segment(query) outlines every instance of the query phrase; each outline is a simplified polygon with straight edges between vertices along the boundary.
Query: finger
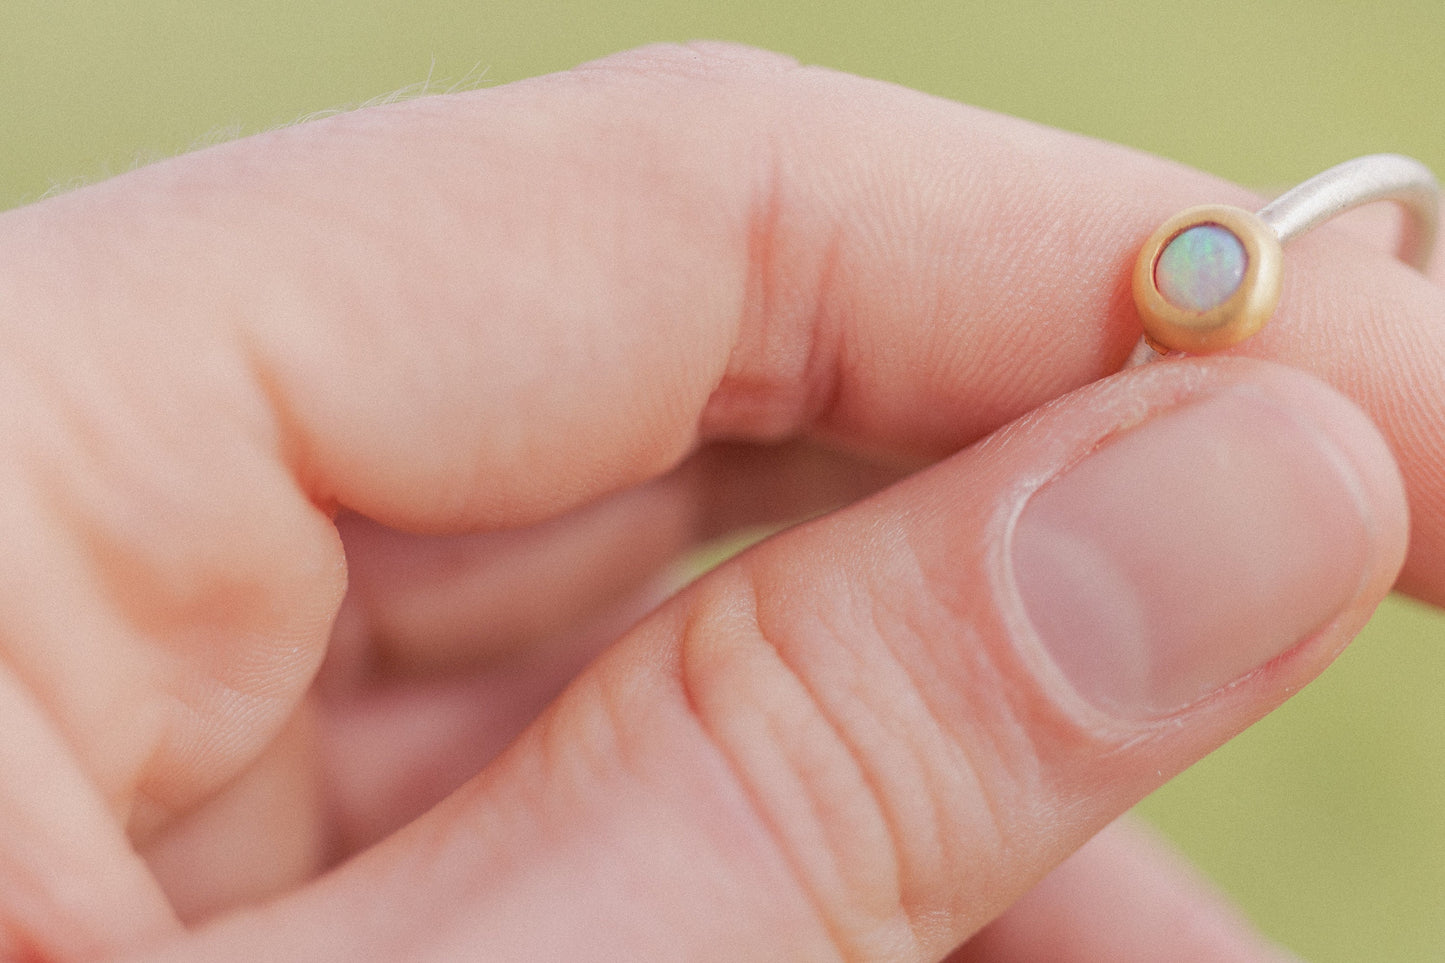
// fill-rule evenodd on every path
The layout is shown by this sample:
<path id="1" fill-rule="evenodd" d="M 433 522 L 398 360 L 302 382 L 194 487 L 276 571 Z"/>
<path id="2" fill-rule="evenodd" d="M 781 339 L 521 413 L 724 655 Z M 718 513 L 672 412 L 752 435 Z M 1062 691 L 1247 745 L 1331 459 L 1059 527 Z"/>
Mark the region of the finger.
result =
<path id="1" fill-rule="evenodd" d="M 316 723 L 311 712 L 303 711 L 283 730 L 256 762 L 206 805 L 176 822 L 146 844 L 140 853 L 179 917 L 189 923 L 239 904 L 261 900 L 313 878 L 330 857 L 330 831 L 324 787 L 319 784 L 312 730 Z"/>
<path id="2" fill-rule="evenodd" d="M 816 424 L 858 446 L 942 453 L 1121 363 L 1134 333 L 1118 269 L 1150 211 L 1112 217 L 1121 184 L 1157 190 L 1156 205 L 1213 182 L 1148 159 L 880 85 L 737 53 L 647 52 L 561 77 L 355 115 L 226 146 L 6 216 L 14 287 L 57 298 L 46 313 L 72 317 L 73 301 L 43 282 L 62 265 L 105 266 L 121 308 L 152 288 L 134 278 L 163 264 L 178 290 L 166 314 L 226 324 L 227 348 L 241 340 L 277 411 L 286 449 L 313 491 L 387 523 L 435 530 L 537 520 L 673 466 L 702 433 L 773 439 Z M 1018 276 L 1020 264 L 1051 263 L 1078 248 L 1084 256 L 1065 276 Z M 94 232 L 107 220 L 127 235 L 124 259 Z"/>
<path id="3" fill-rule="evenodd" d="M 1178 963 L 1284 963 L 1292 957 L 1266 941 L 1226 900 L 1151 829 L 1127 818 L 1111 825 L 1048 875 L 1005 913 L 948 958 L 947 963 L 1153 963 L 1165 958 Z"/>
<path id="4" fill-rule="evenodd" d="M 1277 704 L 1326 665 L 1388 589 L 1403 555 L 1407 522 L 1398 477 L 1380 438 L 1359 411 L 1318 383 L 1292 370 L 1237 361 L 1153 365 L 1079 391 L 980 445 L 855 506 L 773 538 L 705 577 L 612 648 L 482 777 L 429 814 L 298 896 L 215 925 L 172 952 L 187 959 L 388 957 L 406 950 L 439 960 L 475 954 L 543 959 L 936 959 L 987 923 L 1134 801 Z"/>
<path id="5" fill-rule="evenodd" d="M 326 690 L 344 698 L 391 678 L 565 655 L 577 635 L 590 633 L 589 623 L 647 584 L 690 542 L 691 521 L 687 507 L 668 485 L 630 490 L 535 527 L 453 536 L 413 536 L 354 515 L 338 521 L 348 559 L 349 588 L 323 677 Z"/>
<path id="6" fill-rule="evenodd" d="M 341 613 L 342 639 L 334 633 L 324 677 L 333 684 L 374 686 L 382 672 L 410 674 L 554 654 L 565 662 L 568 640 L 596 635 L 593 624 L 640 591 L 650 596 L 660 573 L 701 544 L 742 529 L 777 525 L 805 518 L 870 493 L 899 476 L 901 471 L 803 442 L 769 446 L 709 445 L 663 479 L 610 496 L 533 527 L 450 536 L 413 536 L 351 514 L 338 519 L 349 567 L 349 592 Z"/>
<path id="7" fill-rule="evenodd" d="M 68 749 L 33 698 L 8 672 L 0 671 L 0 727 L 10 738 L 0 742 L 0 770 L 10 782 L 24 781 L 31 792 L 7 794 L 0 802 L 0 905 L 0 960 L 98 959 L 117 949 L 151 942 L 179 929 L 161 891 L 113 821 L 106 803 L 68 757 Z"/>
<path id="8" fill-rule="evenodd" d="M 1343 213 L 1328 223 L 1326 230 L 1333 232 L 1346 232 L 1380 252 L 1384 252 L 1392 256 L 1396 254 L 1402 233 L 1407 227 L 1406 214 L 1403 208 L 1393 204 L 1374 203 L 1366 205 Z M 1445 257 L 1438 248 L 1422 273 L 1437 286 L 1445 286 Z"/>

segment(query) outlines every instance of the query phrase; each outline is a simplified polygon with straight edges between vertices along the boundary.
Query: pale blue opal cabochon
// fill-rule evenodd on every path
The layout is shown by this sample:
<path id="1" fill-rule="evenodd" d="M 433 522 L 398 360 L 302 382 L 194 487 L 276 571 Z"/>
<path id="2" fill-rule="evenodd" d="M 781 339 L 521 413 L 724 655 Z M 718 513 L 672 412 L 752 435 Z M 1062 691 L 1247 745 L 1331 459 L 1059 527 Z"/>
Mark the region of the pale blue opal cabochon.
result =
<path id="1" fill-rule="evenodd" d="M 1224 303 L 1238 290 L 1247 268 L 1248 257 L 1241 241 L 1229 230 L 1219 224 L 1201 224 L 1184 230 L 1169 241 L 1158 257 L 1154 274 L 1156 287 L 1166 300 L 1177 307 L 1198 312 L 1208 311 Z"/>

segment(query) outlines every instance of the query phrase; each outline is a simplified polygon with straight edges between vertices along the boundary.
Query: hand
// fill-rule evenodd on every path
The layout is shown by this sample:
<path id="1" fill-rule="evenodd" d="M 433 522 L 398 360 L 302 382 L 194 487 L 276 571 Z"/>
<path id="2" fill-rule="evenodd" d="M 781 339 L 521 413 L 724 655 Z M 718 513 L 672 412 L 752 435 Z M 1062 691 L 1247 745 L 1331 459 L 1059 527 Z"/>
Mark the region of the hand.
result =
<path id="1" fill-rule="evenodd" d="M 1445 334 L 1442 290 L 1336 226 L 1291 245 L 1284 305 L 1269 330 L 1231 357 L 1171 361 L 1115 375 L 1138 335 L 1126 279 L 1136 246 L 1166 215 L 1199 200 L 1251 202 L 1237 188 L 1121 149 L 749 51 L 706 47 L 638 51 L 549 78 L 345 115 L 195 154 L 0 217 L 0 393 L 5 414 L 0 519 L 12 572 L 0 585 L 0 944 L 12 957 L 177 959 L 938 959 L 980 930 L 1136 800 L 1275 706 L 1329 663 L 1397 578 L 1407 537 L 1402 475 L 1415 514 L 1401 583 L 1428 600 L 1445 597 Z M 962 951 L 1009 963 L 1049 945 L 1054 959 L 1144 960 L 1162 931 L 1179 959 L 1268 959 L 1270 953 L 1144 841 L 1114 830 Z M 715 534 L 843 505 L 766 541 L 663 602 L 674 559 Z M 1096 925 L 1115 898 L 1138 915 Z"/>

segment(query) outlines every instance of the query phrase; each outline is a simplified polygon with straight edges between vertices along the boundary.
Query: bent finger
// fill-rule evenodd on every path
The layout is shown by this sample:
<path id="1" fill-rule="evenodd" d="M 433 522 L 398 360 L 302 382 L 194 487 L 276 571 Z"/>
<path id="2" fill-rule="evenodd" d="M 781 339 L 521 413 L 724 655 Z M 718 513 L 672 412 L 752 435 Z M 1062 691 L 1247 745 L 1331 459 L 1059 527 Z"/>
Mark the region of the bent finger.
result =
<path id="1" fill-rule="evenodd" d="M 5 215 L 0 225 L 11 319 L 44 316 L 51 327 L 6 324 L 5 344 L 39 371 L 91 355 L 134 360 L 142 373 L 240 349 L 274 410 L 281 449 L 315 497 L 404 528 L 454 530 L 533 522 L 671 468 L 703 437 L 772 439 L 815 431 L 858 447 L 934 455 L 954 449 L 1058 394 L 1118 368 L 1136 335 L 1121 268 L 1158 211 L 1195 192 L 1233 188 L 1145 156 L 858 78 L 803 68 L 762 53 L 708 47 L 641 51 L 540 80 L 350 114 L 221 146 Z M 138 318 L 111 331 L 83 331 L 103 293 L 107 317 Z M 104 291 L 51 283 L 61 269 L 106 278 Z M 1063 262 L 1066 272 L 1023 270 Z"/>

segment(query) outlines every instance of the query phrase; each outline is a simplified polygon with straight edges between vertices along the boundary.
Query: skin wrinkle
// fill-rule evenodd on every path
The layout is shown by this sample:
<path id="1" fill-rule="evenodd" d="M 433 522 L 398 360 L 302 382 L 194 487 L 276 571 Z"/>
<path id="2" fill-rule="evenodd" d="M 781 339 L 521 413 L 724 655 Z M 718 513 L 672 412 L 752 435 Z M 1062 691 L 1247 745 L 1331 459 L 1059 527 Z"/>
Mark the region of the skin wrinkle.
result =
<path id="1" fill-rule="evenodd" d="M 947 842 L 956 837 L 957 813 L 950 813 L 943 800 L 970 798 L 969 792 L 955 793 L 956 786 L 942 786 L 942 782 L 963 781 L 985 805 L 987 831 L 981 831 L 978 819 L 969 819 L 969 841 L 985 851 L 1002 849 L 983 840 L 1001 840 L 1004 834 L 997 794 L 984 790 L 980 767 L 968 739 L 951 738 L 938 707 L 928 698 L 928 687 L 920 670 L 898 650 L 898 630 L 886 630 L 875 615 L 871 634 L 886 650 L 891 663 L 900 670 L 925 719 L 931 724 L 929 734 L 937 737 L 954 755 L 949 764 L 934 760 L 931 766 L 920 749 L 914 752 L 922 793 L 933 816 L 924 824 L 932 829 L 931 833 L 913 821 L 905 827 L 896 811 L 899 804 L 887 805 L 888 794 L 880 787 L 876 790 L 900 862 L 914 862 L 906 857 L 909 852 L 938 854 L 930 873 L 915 865 L 900 878 L 919 882 L 900 892 L 900 905 L 921 946 L 938 937 L 928 922 L 944 916 L 956 921 L 957 913 L 929 893 L 952 879 L 944 867 L 956 864 Z M 910 607 L 889 606 L 889 593 L 873 591 L 873 611 L 883 610 L 909 629 L 911 643 L 923 643 L 929 636 L 916 627 L 919 615 Z M 914 747 L 921 729 L 911 720 L 903 726 L 910 734 L 901 740 L 906 746 Z M 947 772 L 953 780 L 938 778 Z"/>
<path id="2" fill-rule="evenodd" d="M 811 428 L 824 438 L 830 435 L 829 427 L 835 413 L 841 409 L 844 399 L 847 361 L 851 356 L 848 326 L 841 322 L 839 314 L 830 308 L 828 292 L 835 289 L 835 280 L 841 264 L 844 236 L 844 230 L 840 224 L 825 243 L 816 288 L 812 296 L 812 310 L 807 324 L 810 364 L 809 384 L 813 386 L 813 402 L 806 410 L 806 415 L 801 424 Z"/>
<path id="3" fill-rule="evenodd" d="M 1059 714 L 1048 695 L 1032 688 L 1023 692 L 1013 681 L 1020 671 L 1007 669 L 1000 663 L 1017 662 L 1018 656 L 1011 646 L 988 645 L 989 632 L 980 629 L 971 607 L 943 592 L 932 592 L 933 604 L 968 642 L 956 641 L 954 650 L 971 655 L 961 689 L 969 712 L 962 715 L 971 722 L 967 733 L 952 736 L 949 744 L 964 756 L 969 773 L 996 773 L 990 790 L 979 777 L 974 797 L 988 808 L 988 835 L 973 827 L 971 843 L 986 838 L 984 849 L 997 855 L 992 864 L 1013 864 L 1010 856 L 1021 838 L 1029 838 L 1039 827 L 1053 824 L 1041 808 L 1057 804 L 1059 793 L 1047 784 L 1040 761 L 1052 757 L 1051 743 L 1085 741 L 1092 747 L 1098 740 L 1080 726 L 1060 722 Z M 940 588 L 958 585 L 957 577 L 950 579 L 920 564 L 921 585 Z M 974 931 L 1003 908 L 992 906 L 976 913 L 966 929 Z M 994 895 L 1001 882 L 972 883 L 974 890 L 985 897 Z M 948 637 L 946 630 L 920 634 L 920 638 Z M 979 711 L 991 713 L 984 719 L 976 718 Z M 988 766 L 979 761 L 986 751 Z"/>
<path id="4" fill-rule="evenodd" d="M 810 427 L 826 420 L 841 389 L 837 325 L 832 323 L 825 296 L 837 266 L 843 229 L 841 222 L 832 228 L 816 265 L 808 266 L 816 280 L 791 276 L 781 268 L 799 253 L 790 228 L 799 220 L 791 161 L 776 126 L 783 121 L 771 110 L 758 138 L 767 146 L 756 152 L 758 168 L 750 206 L 745 292 L 721 381 L 714 388 L 697 419 L 703 439 L 742 438 L 763 443 L 799 437 Z"/>
<path id="5" fill-rule="evenodd" d="M 820 689 L 818 683 L 810 683 L 811 674 L 800 666 L 793 666 L 793 659 L 784 659 L 795 675 L 803 682 L 814 704 L 830 722 L 839 743 L 848 748 L 848 754 L 863 775 L 877 806 L 884 825 L 888 828 L 897 859 L 901 859 L 909 847 L 903 846 L 902 839 L 918 839 L 917 827 L 910 825 L 906 833 L 899 827 L 897 807 L 888 803 L 896 794 L 888 783 L 880 782 L 877 768 L 868 752 L 842 727 L 842 721 L 828 710 L 829 703 L 822 693 L 838 691 L 837 684 Z M 920 696 L 920 690 L 908 660 L 902 658 L 892 641 L 893 635 L 883 630 L 880 623 L 873 621 L 870 629 L 861 629 L 855 624 L 845 631 L 836 625 L 825 630 L 840 639 L 857 639 L 861 636 L 877 641 L 888 655 L 890 664 L 899 665 L 911 696 Z M 1004 818 L 997 794 L 981 790 L 977 794 L 990 808 L 990 824 L 995 828 L 994 836 L 999 842 L 998 851 L 1006 850 L 1004 842 L 1011 835 L 1004 827 L 1017 822 L 1017 818 Z M 906 897 L 900 893 L 900 904 L 917 939 L 930 929 L 920 925 L 930 912 L 927 907 L 922 915 L 909 905 Z M 998 767 L 979 766 L 967 748 L 968 739 L 947 739 L 947 745 L 956 750 L 963 749 L 965 771 L 973 773 L 992 771 Z M 862 691 L 863 701 L 869 701 L 867 696 L 879 692 L 877 678 Z M 927 699 L 916 699 L 928 718 L 938 720 L 937 712 L 928 708 Z M 877 612 L 876 603 L 885 593 L 865 591 L 865 595 L 875 603 L 868 606 L 871 611 Z M 940 771 L 938 766 L 922 765 L 924 773 Z M 940 814 L 938 825 L 943 826 L 956 821 L 943 819 L 940 810 L 934 807 Z M 1010 754 L 999 750 L 998 759 L 1006 759 Z M 972 781 L 975 786 L 982 787 L 982 780 L 976 777 Z M 915 879 L 920 875 L 916 871 L 903 875 Z M 975 831 L 969 834 L 969 839 L 977 839 L 981 835 Z M 792 650 L 775 644 L 780 653 Z M 843 648 L 851 649 L 852 645 L 844 641 Z M 917 730 L 911 722 L 907 727 L 911 731 Z M 898 713 L 890 711 L 884 714 L 891 717 Z M 780 629 L 772 635 L 786 634 Z M 951 621 L 955 618 L 951 613 L 946 617 Z M 974 734 L 987 736 L 987 731 Z M 992 704 L 986 696 L 982 701 Z M 990 727 L 979 726 L 980 731 Z M 979 918 L 977 925 L 985 921 Z M 941 795 L 932 798 L 942 799 Z"/>
<path id="6" fill-rule="evenodd" d="M 978 748 L 973 739 L 952 733 L 945 720 L 950 716 L 934 690 L 946 672 L 925 672 L 899 650 L 893 633 L 879 630 L 878 636 L 908 679 L 927 718 L 932 722 L 934 730 L 954 756 L 953 764 L 921 768 L 935 776 L 946 771 L 968 784 L 971 791 L 958 792 L 956 786 L 941 786 L 927 794 L 933 810 L 934 843 L 939 851 L 949 848 L 946 841 L 959 835 L 948 828 L 958 820 L 947 818 L 947 799 L 973 798 L 982 801 L 987 811 L 983 828 L 976 819 L 970 821 L 970 843 L 990 852 L 1003 852 L 1011 820 L 1004 816 L 1001 793 L 985 789 L 982 774 L 994 770 L 980 764 Z M 922 624 L 924 605 L 886 605 L 894 597 L 888 592 L 875 592 L 875 598 L 909 630 L 911 642 L 926 650 L 928 638 L 949 637 L 955 639 L 948 648 L 957 653 L 979 656 L 983 653 L 982 640 L 971 621 L 949 607 L 941 592 L 929 590 L 949 583 L 925 575 L 912 541 L 906 534 L 911 528 L 902 526 L 908 546 L 906 556 L 916 568 L 917 579 L 900 579 L 899 583 L 925 586 L 928 612 L 941 612 L 945 621 L 956 628 L 954 632 L 931 632 Z M 928 916 L 948 911 L 942 906 L 908 910 L 917 931 Z M 985 671 L 972 673 L 976 679 L 985 674 L 993 681 L 996 675 L 991 660 L 984 656 L 969 661 L 967 668 L 976 670 L 981 662 Z M 983 743 L 993 743 L 985 726 L 973 726 L 968 736 L 983 737 Z M 917 844 L 921 834 L 916 826 L 906 838 L 914 839 L 916 848 L 929 849 L 929 843 Z M 993 761 L 1007 763 L 1006 753 L 990 752 Z M 967 700 L 975 707 L 992 703 L 986 700 Z M 988 683 L 997 692 L 1003 687 Z M 944 653 L 931 653 L 934 660 Z"/>
<path id="7" fill-rule="evenodd" d="M 726 437 L 735 409 L 741 408 L 744 418 L 751 408 L 767 409 L 769 390 L 777 391 L 777 384 L 739 373 L 743 358 L 742 339 L 746 331 L 763 328 L 776 310 L 778 280 L 773 269 L 774 253 L 779 242 L 783 206 L 781 194 L 782 185 L 774 136 L 765 136 L 766 149 L 759 152 L 761 172 L 755 176 L 759 185 L 755 190 L 748 221 L 747 279 L 740 323 L 736 326 L 721 380 L 713 388 L 698 420 L 700 437 Z M 770 340 L 765 336 L 758 340 L 766 343 Z"/>
<path id="8" fill-rule="evenodd" d="M 703 602 L 691 604 L 685 621 L 678 634 L 679 663 L 676 676 L 690 717 L 694 719 L 705 740 L 717 753 L 747 803 L 752 815 L 788 868 L 796 892 L 800 894 L 840 961 L 853 960 L 856 955 L 852 943 L 844 934 L 837 915 L 829 910 L 824 894 L 808 881 L 812 875 L 798 854 L 791 832 L 784 829 L 754 778 L 748 775 L 748 767 L 737 756 L 731 738 L 721 731 L 710 710 L 704 710 L 699 687 L 708 685 L 694 668 L 700 657 L 689 654 L 714 648 L 719 593 L 710 593 Z M 729 592 L 722 608 L 728 613 L 724 617 L 729 623 L 743 622 L 746 631 L 801 688 L 802 681 L 767 641 L 761 629 L 758 614 L 760 600 L 752 577 L 730 579 L 740 589 Z M 812 803 L 815 813 L 818 807 L 816 798 Z M 707 662 L 714 656 L 701 656 Z"/>
<path id="9" fill-rule="evenodd" d="M 333 521 L 340 509 L 335 493 L 326 485 L 324 473 L 318 468 L 314 451 L 299 415 L 289 403 L 289 398 L 276 373 L 264 360 L 254 332 L 242 326 L 237 326 L 237 354 L 248 378 L 262 399 L 264 407 L 271 417 L 270 434 L 272 449 L 277 462 L 290 476 L 320 514 Z M 340 564 L 344 596 L 346 567 L 343 554 Z"/>
<path id="10" fill-rule="evenodd" d="M 644 804 L 674 807 L 678 788 L 690 797 L 700 790 L 685 784 L 694 781 L 700 753 L 716 765 L 701 764 L 703 784 L 711 784 L 713 778 L 724 778 L 734 791 L 710 791 L 702 805 L 665 818 L 664 827 L 686 826 L 703 812 L 710 815 L 701 825 L 711 854 L 731 862 L 754 844 L 747 838 L 762 826 L 741 781 L 737 779 L 719 743 L 711 739 L 699 715 L 689 703 L 683 680 L 668 666 L 651 664 L 617 687 L 591 687 L 587 704 L 595 711 L 604 711 L 606 722 L 590 730 L 607 730 L 617 748 L 587 753 L 605 772 L 617 772 L 619 762 L 629 778 L 620 787 L 637 793 Z M 681 748 L 689 761 L 668 763 L 660 770 L 655 744 L 661 740 L 673 750 Z M 578 727 L 561 722 L 557 729 L 568 734 L 568 740 L 552 749 L 553 755 L 575 755 L 574 737 Z M 590 794 L 597 792 L 598 782 L 616 781 L 616 775 L 598 779 L 567 778 Z M 625 884 L 631 892 L 662 880 L 670 887 L 670 876 L 664 875 Z M 739 802 L 744 807 L 742 832 L 728 829 L 727 823 L 735 823 L 736 809 L 729 802 Z M 783 854 L 766 831 L 758 832 L 777 855 Z M 564 810 L 555 815 L 565 821 L 573 816 Z M 609 665 L 607 674 L 616 679 L 616 665 Z M 659 916 L 670 912 L 665 898 Z M 609 812 L 614 801 L 609 794 L 605 806 Z M 753 899 L 750 885 L 744 898 Z"/>
<path id="11" fill-rule="evenodd" d="M 859 589 L 846 579 L 851 589 L 833 597 L 838 607 L 832 611 L 818 609 L 808 624 L 821 627 L 823 639 L 837 640 L 837 646 L 826 646 L 848 654 L 853 687 L 846 689 L 836 684 L 821 684 L 802 663 L 806 655 L 800 652 L 789 658 L 786 654 L 793 648 L 773 640 L 789 634 L 781 631 L 768 642 L 803 690 L 816 713 L 827 722 L 833 741 L 842 748 L 866 790 L 873 810 L 886 838 L 889 856 L 889 900 L 895 902 L 912 937 L 914 952 L 918 949 L 912 916 L 907 910 L 903 885 L 907 835 L 901 830 L 886 784 L 880 779 L 879 766 L 847 723 L 857 717 L 837 712 L 827 694 L 841 695 L 846 700 L 871 707 L 878 690 L 878 677 L 871 675 L 866 683 L 863 676 L 863 655 L 856 650 L 862 639 L 882 642 L 875 622 L 859 626 L 855 603 L 861 594 L 864 606 L 872 615 L 871 597 L 866 589 Z M 871 711 L 868 718 L 876 721 L 890 713 Z M 875 911 L 874 916 L 881 925 L 889 915 Z M 759 619 L 759 632 L 767 639 L 764 620 Z M 840 616 L 840 624 L 834 624 L 830 616 Z M 863 959 L 871 959 L 878 954 L 871 953 Z"/>
<path id="12" fill-rule="evenodd" d="M 634 703 L 645 702 L 648 709 L 642 717 L 619 705 L 608 707 L 619 741 L 633 760 L 627 764 L 642 785 L 654 785 L 659 778 L 667 779 L 666 787 L 643 791 L 651 798 L 660 796 L 670 802 L 680 772 L 697 770 L 698 745 L 711 764 L 703 763 L 701 777 L 708 786 L 716 777 L 727 781 L 728 789 L 709 791 L 703 804 L 684 813 L 684 822 L 706 812 L 704 831 L 710 849 L 727 863 L 733 863 L 756 843 L 751 837 L 759 837 L 783 865 L 783 873 L 791 878 L 785 851 L 769 828 L 721 739 L 717 739 L 685 684 L 686 679 L 674 671 L 661 673 L 647 671 L 624 689 L 614 689 L 612 693 Z M 660 771 L 658 753 L 644 745 L 661 737 L 671 753 L 685 745 L 687 763 L 666 762 Z M 823 932 L 822 918 L 809 908 L 809 921 L 815 933 Z M 783 943 L 796 947 L 805 937 L 802 931 L 786 934 Z M 667 711 L 665 721 L 653 720 L 657 710 L 675 706 L 680 719 Z M 743 880 L 756 875 L 761 868 L 754 864 L 740 869 Z M 734 815 L 741 805 L 742 823 L 717 809 L 720 802 Z M 749 882 L 746 897 L 753 897 L 754 884 Z M 793 880 L 792 885 L 797 893 L 807 892 Z M 797 958 L 821 958 L 811 952 Z M 679 952 L 675 946 L 668 946 L 667 953 Z M 685 789 L 689 796 L 699 790 Z M 776 904 L 776 891 L 769 902 Z"/>

